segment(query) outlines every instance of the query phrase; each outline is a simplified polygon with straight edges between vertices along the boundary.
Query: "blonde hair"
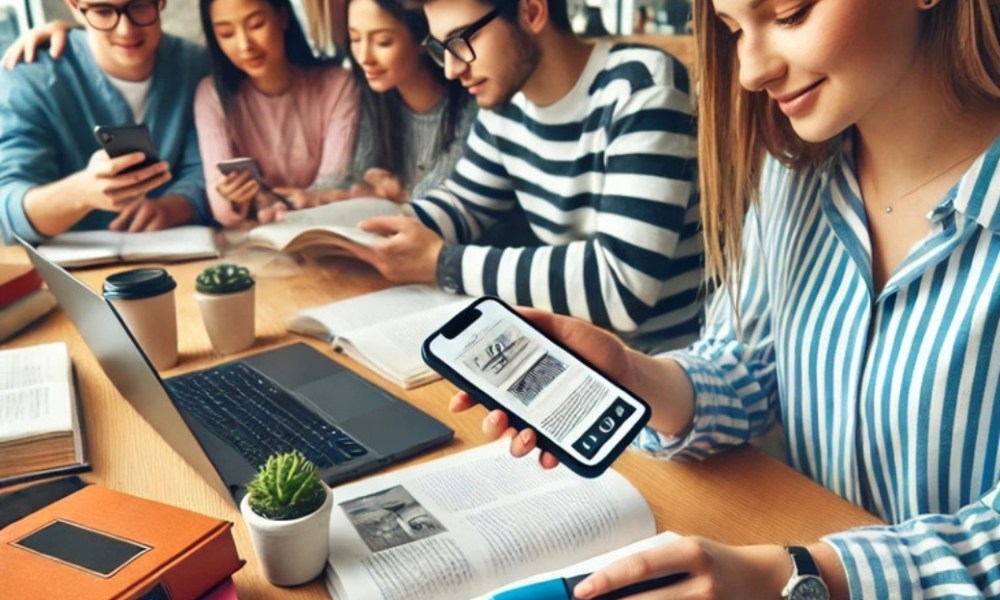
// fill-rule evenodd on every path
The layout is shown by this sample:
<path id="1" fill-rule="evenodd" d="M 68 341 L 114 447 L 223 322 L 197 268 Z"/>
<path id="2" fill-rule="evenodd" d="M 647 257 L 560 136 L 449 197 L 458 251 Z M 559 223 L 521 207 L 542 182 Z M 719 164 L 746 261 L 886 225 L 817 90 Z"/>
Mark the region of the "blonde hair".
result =
<path id="1" fill-rule="evenodd" d="M 788 120 L 764 93 L 747 91 L 739 86 L 735 38 L 716 16 L 710 0 L 694 0 L 694 21 L 700 94 L 698 102 L 701 209 L 706 246 L 706 274 L 710 283 L 726 287 L 738 308 L 738 297 L 732 294 L 738 289 L 741 273 L 743 223 L 748 207 L 756 201 L 765 153 L 769 153 L 793 169 L 817 164 L 830 156 L 830 143 L 807 143 L 794 133 Z M 1000 0 L 940 0 L 938 4 L 926 12 L 922 32 L 924 47 L 957 103 L 962 107 L 979 101 L 1000 101 Z"/>

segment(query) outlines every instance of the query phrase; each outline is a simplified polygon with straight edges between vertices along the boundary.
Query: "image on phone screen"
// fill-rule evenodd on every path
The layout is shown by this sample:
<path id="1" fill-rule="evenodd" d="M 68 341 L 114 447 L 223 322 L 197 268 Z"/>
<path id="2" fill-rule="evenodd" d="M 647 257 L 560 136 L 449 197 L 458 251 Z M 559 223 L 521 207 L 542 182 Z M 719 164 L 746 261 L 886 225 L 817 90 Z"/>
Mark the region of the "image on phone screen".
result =
<path id="1" fill-rule="evenodd" d="M 555 454 L 573 470 L 588 477 L 598 475 L 623 451 L 649 419 L 649 408 L 647 404 L 600 373 L 577 356 L 548 338 L 509 307 L 495 298 L 482 298 L 471 305 L 425 341 L 424 353 L 428 363 L 483 404 L 505 410 L 518 427 L 531 426 L 539 435 L 539 445 Z"/>

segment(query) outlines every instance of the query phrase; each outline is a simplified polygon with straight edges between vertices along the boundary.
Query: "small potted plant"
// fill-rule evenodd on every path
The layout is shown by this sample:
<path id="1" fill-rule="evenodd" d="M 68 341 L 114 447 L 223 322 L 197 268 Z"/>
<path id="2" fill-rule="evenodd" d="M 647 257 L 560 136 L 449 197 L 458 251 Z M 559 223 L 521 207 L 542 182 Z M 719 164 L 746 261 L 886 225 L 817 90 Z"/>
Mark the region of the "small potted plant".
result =
<path id="1" fill-rule="evenodd" d="M 250 483 L 240 505 L 241 512 L 249 530 L 253 546 L 268 580 L 275 585 L 288 586 L 301 584 L 311 580 L 321 573 L 327 561 L 329 548 L 329 525 L 333 501 L 331 490 L 318 476 L 316 467 L 297 450 L 270 456 Z"/>
<path id="2" fill-rule="evenodd" d="M 247 267 L 231 264 L 218 264 L 207 267 L 197 276 L 195 297 L 200 309 L 204 323 L 213 347 L 221 354 L 228 354 L 238 352 L 251 346 L 255 338 L 255 301 L 254 296 L 255 282 Z"/>

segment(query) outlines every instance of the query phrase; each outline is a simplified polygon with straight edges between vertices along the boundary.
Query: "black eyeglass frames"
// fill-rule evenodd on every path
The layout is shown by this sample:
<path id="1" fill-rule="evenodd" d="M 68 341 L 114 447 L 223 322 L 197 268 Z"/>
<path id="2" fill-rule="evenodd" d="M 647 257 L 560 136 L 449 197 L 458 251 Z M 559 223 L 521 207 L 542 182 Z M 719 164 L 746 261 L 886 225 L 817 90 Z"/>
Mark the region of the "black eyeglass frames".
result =
<path id="1" fill-rule="evenodd" d="M 479 19 L 462 29 L 450 35 L 443 41 L 439 41 L 429 35 L 424 39 L 422 43 L 434 61 L 442 68 L 445 64 L 445 51 L 449 52 L 460 61 L 466 64 L 472 63 L 476 58 L 475 52 L 471 45 L 470 40 L 475 34 L 498 16 L 505 6 L 498 6 Z"/>
<path id="2" fill-rule="evenodd" d="M 158 22 L 160 13 L 160 0 L 134 0 L 121 6 L 104 3 L 97 3 L 82 5 L 78 8 L 90 26 L 101 31 L 111 31 L 117 27 L 123 14 L 127 17 L 132 24 L 138 27 L 146 27 L 151 26 Z"/>

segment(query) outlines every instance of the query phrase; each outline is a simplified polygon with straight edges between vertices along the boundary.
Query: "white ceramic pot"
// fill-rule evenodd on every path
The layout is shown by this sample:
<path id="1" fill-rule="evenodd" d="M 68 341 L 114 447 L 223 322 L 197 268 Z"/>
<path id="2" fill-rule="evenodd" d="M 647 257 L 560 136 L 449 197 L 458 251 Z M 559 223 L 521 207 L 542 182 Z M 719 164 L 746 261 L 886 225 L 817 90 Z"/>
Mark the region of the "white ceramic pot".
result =
<path id="1" fill-rule="evenodd" d="M 244 496 L 240 505 L 241 512 L 249 531 L 252 543 L 266 577 L 273 585 L 286 586 L 299 585 L 312 580 L 322 572 L 327 562 L 329 551 L 329 525 L 333 503 L 333 494 L 325 482 L 326 498 L 321 507 L 314 512 L 298 519 L 281 521 L 268 519 L 257 514 L 249 507 L 249 495 Z"/>
<path id="2" fill-rule="evenodd" d="M 245 290 L 239 292 L 223 294 L 209 294 L 195 291 L 195 298 L 199 306 L 208 335 L 215 350 L 221 354 L 229 354 L 241 351 L 253 345 L 255 338 L 255 285 Z"/>

